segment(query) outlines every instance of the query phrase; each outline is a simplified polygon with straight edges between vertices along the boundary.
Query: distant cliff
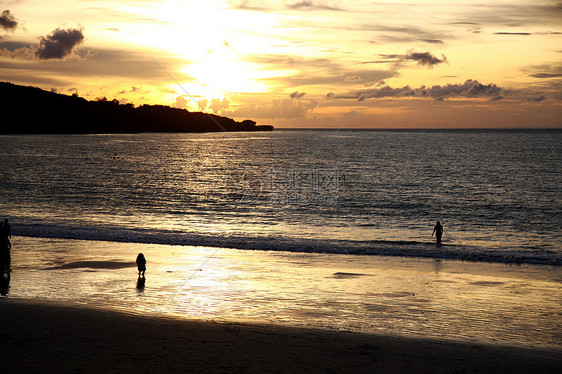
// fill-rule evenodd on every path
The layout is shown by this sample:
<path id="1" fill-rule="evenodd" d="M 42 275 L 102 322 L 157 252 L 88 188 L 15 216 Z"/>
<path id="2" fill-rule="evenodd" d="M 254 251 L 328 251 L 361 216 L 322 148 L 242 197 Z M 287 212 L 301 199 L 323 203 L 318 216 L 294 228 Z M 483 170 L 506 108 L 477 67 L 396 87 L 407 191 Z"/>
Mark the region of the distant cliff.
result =
<path id="1" fill-rule="evenodd" d="M 132 104 L 121 105 L 116 101 L 99 100 L 89 101 L 76 95 L 71 96 L 44 91 L 38 88 L 21 86 L 10 83 L 0 82 L 0 101 L 4 118 L 13 118 L 13 121 L 5 121 L 0 130 L 1 134 L 73 134 L 163 132 L 208 132 L 231 131 L 272 131 L 274 126 L 258 126 L 254 121 L 248 120 L 237 122 L 230 118 L 199 112 L 190 112 L 186 110 L 159 105 L 145 105 L 135 108 Z"/>

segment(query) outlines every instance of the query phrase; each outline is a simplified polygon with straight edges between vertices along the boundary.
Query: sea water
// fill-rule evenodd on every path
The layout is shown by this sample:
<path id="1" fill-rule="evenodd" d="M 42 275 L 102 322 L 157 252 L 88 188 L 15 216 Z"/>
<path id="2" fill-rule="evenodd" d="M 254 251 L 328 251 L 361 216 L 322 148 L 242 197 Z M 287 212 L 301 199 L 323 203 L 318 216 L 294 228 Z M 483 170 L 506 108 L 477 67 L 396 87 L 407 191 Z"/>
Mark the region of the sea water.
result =
<path id="1" fill-rule="evenodd" d="M 373 332 L 562 349 L 562 265 L 561 131 L 426 131 L 284 130 L 264 133 L 0 136 L 0 218 L 9 217 L 13 232 L 13 270 L 8 289 L 4 281 L 1 291 L 10 297 L 75 303 L 141 314 L 285 324 L 352 331 Z M 146 280 L 138 279 L 133 259 L 142 251 L 148 259 Z M 431 230 L 438 219 L 445 227 L 442 246 L 437 246 Z"/>
<path id="2" fill-rule="evenodd" d="M 345 130 L 285 131 L 258 133 L 0 136 L 0 215 L 11 220 L 14 234 L 26 236 L 227 247 L 231 248 L 374 255 L 378 254 L 518 263 L 562 264 L 562 131 L 369 131 Z M 435 246 L 431 231 L 438 219 L 444 226 L 443 246 Z"/>

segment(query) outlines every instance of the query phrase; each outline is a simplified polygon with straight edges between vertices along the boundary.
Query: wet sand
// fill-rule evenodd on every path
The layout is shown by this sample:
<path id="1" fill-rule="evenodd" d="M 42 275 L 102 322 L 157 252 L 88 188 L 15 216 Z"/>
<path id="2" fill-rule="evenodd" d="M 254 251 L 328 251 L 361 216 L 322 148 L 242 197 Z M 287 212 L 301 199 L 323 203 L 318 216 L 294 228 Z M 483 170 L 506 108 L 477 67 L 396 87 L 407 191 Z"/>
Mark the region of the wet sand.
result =
<path id="1" fill-rule="evenodd" d="M 343 334 L 351 332 L 380 335 L 452 340 L 468 343 L 517 346 L 537 349 L 562 351 L 562 325 L 560 301 L 562 297 L 562 267 L 497 264 L 414 258 L 276 252 L 272 251 L 247 251 L 223 248 L 178 246 L 77 240 L 16 237 L 12 263 L 13 271 L 9 285 L 1 286 L 10 299 L 53 304 L 73 305 L 134 315 L 234 323 L 247 323 L 335 331 Z M 146 281 L 139 283 L 134 259 L 140 251 L 148 259 Z"/>
<path id="2" fill-rule="evenodd" d="M 455 372 L 472 373 L 556 373 L 562 365 L 562 352 L 523 348 L 355 333 L 327 331 L 270 325 L 192 320 L 127 315 L 123 313 L 76 307 L 62 304 L 30 302 L 16 299 L 2 298 L 0 302 L 0 312 L 2 348 L 2 366 L 10 373 L 33 372 L 80 372 L 95 373 L 126 372 L 269 373 L 447 373 Z"/>

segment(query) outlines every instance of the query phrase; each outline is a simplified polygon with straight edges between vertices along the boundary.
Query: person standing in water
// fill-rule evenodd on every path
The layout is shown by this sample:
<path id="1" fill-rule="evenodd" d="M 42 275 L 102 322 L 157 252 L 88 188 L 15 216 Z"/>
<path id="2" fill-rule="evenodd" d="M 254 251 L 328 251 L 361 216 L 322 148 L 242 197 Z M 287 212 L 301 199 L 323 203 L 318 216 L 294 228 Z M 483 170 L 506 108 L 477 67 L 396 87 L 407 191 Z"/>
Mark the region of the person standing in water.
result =
<path id="1" fill-rule="evenodd" d="M 9 272 L 11 268 L 11 254 L 10 256 L 11 245 L 10 241 L 11 237 L 11 228 L 9 224 L 7 219 L 4 219 L 0 225 L 0 259 L 1 267 L 3 271 Z"/>
<path id="2" fill-rule="evenodd" d="M 146 268 L 146 262 L 147 262 L 143 254 L 141 253 L 139 253 L 137 257 L 136 262 L 139 274 L 139 278 L 142 276 L 144 279 Z"/>
<path id="3" fill-rule="evenodd" d="M 436 236 L 436 242 L 437 244 L 441 244 L 441 240 L 443 232 L 443 227 L 440 223 L 440 221 L 437 221 L 437 222 L 432 233 L 432 237 L 434 233 Z"/>

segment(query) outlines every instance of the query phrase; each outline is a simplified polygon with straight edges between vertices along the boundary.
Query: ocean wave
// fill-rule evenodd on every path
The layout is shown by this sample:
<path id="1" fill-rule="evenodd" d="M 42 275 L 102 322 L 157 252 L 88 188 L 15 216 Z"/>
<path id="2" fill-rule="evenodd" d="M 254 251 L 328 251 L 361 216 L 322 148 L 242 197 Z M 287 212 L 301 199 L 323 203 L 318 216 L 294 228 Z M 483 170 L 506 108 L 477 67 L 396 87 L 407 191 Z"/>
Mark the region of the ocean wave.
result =
<path id="1" fill-rule="evenodd" d="M 367 241 L 297 238 L 285 236 L 256 236 L 228 234 L 204 234 L 189 232 L 144 228 L 133 228 L 66 225 L 62 224 L 28 223 L 21 223 L 14 230 L 14 235 L 19 236 L 47 238 L 89 240 L 154 244 L 232 248 L 246 250 L 281 251 L 311 253 L 328 253 L 344 255 L 371 255 L 412 257 L 490 262 L 512 264 L 531 264 L 562 265 L 562 255 L 556 252 L 530 248 L 513 248 L 493 249 L 471 245 L 451 244 L 436 245 L 435 243 L 409 240 L 371 240 Z"/>

